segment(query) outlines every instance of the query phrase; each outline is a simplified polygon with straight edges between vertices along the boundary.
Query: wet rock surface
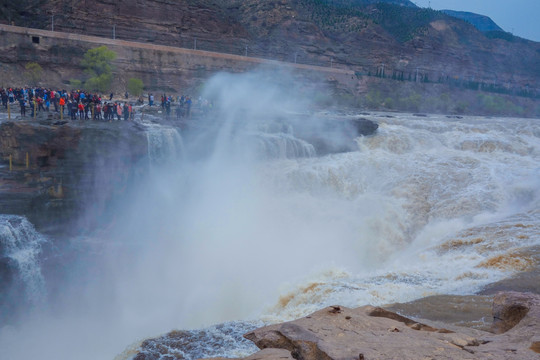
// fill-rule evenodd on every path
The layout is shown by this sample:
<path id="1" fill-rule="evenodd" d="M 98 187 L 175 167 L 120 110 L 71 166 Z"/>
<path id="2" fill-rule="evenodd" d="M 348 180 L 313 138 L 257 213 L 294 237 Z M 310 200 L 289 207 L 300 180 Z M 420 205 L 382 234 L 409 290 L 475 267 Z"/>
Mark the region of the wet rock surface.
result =
<path id="1" fill-rule="evenodd" d="M 295 135 L 313 145 L 318 155 L 324 155 L 332 153 L 348 152 L 358 150 L 354 140 L 358 137 L 374 135 L 378 128 L 378 123 L 365 118 L 361 117 L 345 120 L 341 119 L 318 119 L 312 120 L 314 126 L 304 127 L 299 126 L 295 131 Z"/>
<path id="2" fill-rule="evenodd" d="M 411 318 L 427 319 L 441 323 L 487 331 L 489 331 L 493 322 L 492 317 L 493 295 L 439 295 L 435 296 L 430 296 L 406 303 L 392 304 L 384 308 Z"/>
<path id="3" fill-rule="evenodd" d="M 284 323 L 267 326 L 248 332 L 244 336 L 255 343 L 262 350 L 244 359 L 298 359 L 302 360 L 359 359 L 453 359 L 481 359 L 520 360 L 537 359 L 540 351 L 540 295 L 530 293 L 502 292 L 494 296 L 493 305 L 494 329 L 496 333 L 425 320 L 413 319 L 379 307 L 368 306 L 352 309 L 340 306 L 331 306 L 300 319 Z M 155 357 L 138 357 L 142 359 L 152 359 Z M 221 357 L 212 359 L 225 359 Z"/>
<path id="4" fill-rule="evenodd" d="M 227 355 L 226 349 L 236 349 L 240 352 L 252 352 L 256 350 L 252 343 L 245 339 L 242 334 L 255 328 L 257 324 L 246 322 L 231 322 L 221 324 L 201 330 L 187 331 L 172 331 L 160 337 L 152 339 L 148 339 L 142 342 L 139 352 L 135 355 L 134 360 L 183 359 L 194 359 L 203 356 L 214 356 Z M 282 357 L 272 357 L 276 355 L 282 356 L 284 351 L 279 349 L 274 349 L 263 357 L 256 358 L 276 359 Z M 223 359 L 223 357 L 216 357 L 213 359 Z"/>
<path id="5" fill-rule="evenodd" d="M 290 351 L 296 359 L 393 359 L 398 357 L 402 359 L 420 359 L 424 358 L 439 359 L 474 359 L 470 352 L 463 350 L 467 346 L 475 347 L 479 345 L 478 332 L 470 331 L 460 333 L 444 328 L 437 328 L 380 308 L 369 306 L 353 309 L 338 306 L 334 306 L 319 311 L 304 318 L 283 324 L 273 325 L 259 329 L 245 335 L 260 348 L 284 348 Z"/>

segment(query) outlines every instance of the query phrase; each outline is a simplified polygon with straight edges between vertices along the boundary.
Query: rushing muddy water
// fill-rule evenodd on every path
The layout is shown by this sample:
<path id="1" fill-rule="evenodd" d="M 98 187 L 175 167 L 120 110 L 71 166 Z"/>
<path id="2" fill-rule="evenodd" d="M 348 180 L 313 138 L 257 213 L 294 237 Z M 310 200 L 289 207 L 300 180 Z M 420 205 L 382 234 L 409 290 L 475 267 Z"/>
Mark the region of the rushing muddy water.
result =
<path id="1" fill-rule="evenodd" d="M 117 208 L 113 223 L 90 236 L 70 241 L 70 250 L 76 249 L 62 278 L 44 278 L 47 304 L 24 315 L 18 323 L 0 328 L 0 347 L 8 359 L 54 358 L 111 359 L 136 341 L 177 329 L 196 329 L 232 320 L 221 328 L 186 335 L 214 343 L 212 351 L 196 345 L 186 357 L 238 355 L 238 348 L 247 353 L 254 349 L 243 343 L 239 334 L 260 323 L 284 321 L 303 316 L 326 305 L 339 304 L 350 307 L 402 303 L 429 296 L 446 295 L 435 301 L 438 319 L 447 319 L 457 298 L 450 296 L 473 294 L 498 281 L 522 273 L 534 274 L 538 268 L 540 237 L 540 119 L 427 116 L 373 113 L 363 116 L 380 123 L 376 135 L 356 138 L 356 151 L 318 157 L 308 145 L 294 138 L 294 130 L 270 135 L 232 132 L 226 118 L 207 157 L 194 154 L 200 134 L 182 138 L 167 127 L 164 137 L 153 125 L 148 142 L 159 139 L 160 149 L 149 149 L 150 159 L 174 152 L 174 161 L 154 161 L 148 177 L 141 179 Z M 454 320 L 480 327 L 476 320 L 465 317 Z M 401 310 L 422 316 L 413 306 Z M 135 353 L 129 349 L 119 358 L 128 358 Z M 484 309 L 483 298 L 478 298 L 480 312 Z M 268 148 L 270 156 L 259 156 Z"/>

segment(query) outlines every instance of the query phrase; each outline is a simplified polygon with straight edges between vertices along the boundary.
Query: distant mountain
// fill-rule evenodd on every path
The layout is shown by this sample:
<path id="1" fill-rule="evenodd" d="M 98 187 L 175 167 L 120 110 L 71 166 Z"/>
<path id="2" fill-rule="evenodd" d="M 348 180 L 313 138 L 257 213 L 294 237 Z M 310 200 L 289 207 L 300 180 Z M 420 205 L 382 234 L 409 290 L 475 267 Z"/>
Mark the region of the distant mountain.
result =
<path id="1" fill-rule="evenodd" d="M 371 5 L 379 3 L 386 3 L 390 4 L 416 8 L 417 7 L 412 1 L 406 0 L 323 0 L 323 2 L 330 5 L 339 6 L 351 7 L 349 6 L 360 6 Z"/>
<path id="2" fill-rule="evenodd" d="M 414 3 L 408 0 L 365 0 L 362 2 L 369 4 L 382 3 L 386 3 L 404 6 L 411 7 L 417 7 Z"/>
<path id="3" fill-rule="evenodd" d="M 483 32 L 496 31 L 505 31 L 495 23 L 490 17 L 474 13 L 461 11 L 447 10 L 440 10 L 450 16 L 469 22 L 479 30 Z"/>

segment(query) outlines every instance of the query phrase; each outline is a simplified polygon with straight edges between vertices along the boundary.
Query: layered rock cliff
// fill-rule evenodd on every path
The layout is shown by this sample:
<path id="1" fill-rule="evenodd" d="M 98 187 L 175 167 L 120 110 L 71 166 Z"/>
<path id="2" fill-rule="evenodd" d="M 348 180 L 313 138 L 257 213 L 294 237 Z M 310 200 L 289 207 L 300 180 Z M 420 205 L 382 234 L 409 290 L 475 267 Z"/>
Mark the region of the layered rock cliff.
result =
<path id="1" fill-rule="evenodd" d="M 372 4 L 368 1 L 336 1 L 294 0 L 258 1 L 188 0 L 171 2 L 152 0 L 132 2 L 87 1 L 80 6 L 64 0 L 49 2 L 27 0 L 19 3 L 4 5 L 3 21 L 22 26 L 30 26 L 55 30 L 184 47 L 327 66 L 339 66 L 364 73 L 382 71 L 388 74 L 397 71 L 407 74 L 421 73 L 431 79 L 443 77 L 468 79 L 510 86 L 514 85 L 540 88 L 540 44 L 510 36 L 504 39 L 488 38 L 471 24 L 437 11 L 409 6 L 404 2 Z"/>
<path id="2" fill-rule="evenodd" d="M 0 155 L 3 160 L 0 185 L 1 193 L 0 202 L 3 214 L 18 214 L 27 216 L 32 223 L 42 231 L 60 233 L 71 231 L 75 221 L 81 221 L 78 231 L 94 226 L 106 212 L 108 204 L 114 196 L 118 195 L 141 169 L 137 164 L 147 156 L 148 151 L 146 133 L 136 125 L 130 122 L 81 124 L 46 120 L 38 124 L 30 122 L 4 122 L 0 124 Z M 92 217 L 82 217 L 86 213 Z"/>

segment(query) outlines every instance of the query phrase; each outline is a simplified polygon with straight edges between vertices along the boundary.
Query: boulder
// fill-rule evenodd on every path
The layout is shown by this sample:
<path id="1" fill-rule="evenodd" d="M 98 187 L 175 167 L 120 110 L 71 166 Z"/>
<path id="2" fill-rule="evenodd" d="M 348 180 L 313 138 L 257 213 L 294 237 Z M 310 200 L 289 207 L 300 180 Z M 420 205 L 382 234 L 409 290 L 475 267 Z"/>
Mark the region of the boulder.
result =
<path id="1" fill-rule="evenodd" d="M 504 333 L 513 328 L 517 325 L 527 316 L 528 312 L 532 309 L 540 310 L 540 305 L 539 298 L 528 293 L 506 292 L 504 293 L 500 293 L 494 298 L 493 307 L 493 316 L 494 322 L 492 327 L 492 331 L 497 334 Z"/>
<path id="2" fill-rule="evenodd" d="M 370 306 L 353 309 L 337 306 L 332 306 L 295 321 L 264 327 L 245 334 L 246 338 L 251 340 L 260 348 L 281 348 L 290 351 L 295 359 L 309 360 L 352 359 L 477 359 L 467 347 L 478 347 L 483 340 L 461 333 L 454 332 L 443 328 L 436 328 L 383 309 Z"/>
<path id="3" fill-rule="evenodd" d="M 494 321 L 492 329 L 498 334 L 486 339 L 487 343 L 477 349 L 478 358 L 483 359 L 517 359 L 521 360 L 536 359 L 540 359 L 540 295 L 531 293 L 507 292 L 500 292 L 494 297 L 493 312 Z"/>
<path id="4" fill-rule="evenodd" d="M 381 308 L 369 306 L 353 309 L 337 306 L 331 306 L 298 320 L 264 327 L 247 333 L 245 337 L 251 340 L 261 349 L 276 348 L 289 350 L 293 357 L 300 360 L 377 359 L 415 359 L 463 359 L 520 360 L 539 359 L 540 347 L 540 295 L 529 293 L 506 292 L 498 294 L 494 299 L 493 308 L 494 323 L 493 328 L 496 334 L 482 331 L 450 326 L 438 327 L 425 321 L 420 322 Z"/>
<path id="5" fill-rule="evenodd" d="M 283 349 L 267 348 L 269 349 L 264 349 L 252 355 L 245 358 L 244 360 L 294 360 L 294 359 L 289 351 Z M 215 358 L 208 358 L 203 360 L 235 360 L 231 358 L 217 357 Z"/>
<path id="6" fill-rule="evenodd" d="M 493 305 L 494 329 L 495 333 L 424 320 L 409 318 L 383 308 L 368 306 L 352 309 L 340 306 L 330 306 L 303 318 L 288 322 L 268 326 L 249 331 L 244 337 L 254 342 L 261 350 L 244 360 L 272 359 L 323 360 L 391 360 L 416 360 L 420 359 L 441 360 L 462 360 L 466 359 L 495 360 L 538 360 L 540 351 L 540 295 L 529 293 L 505 292 L 495 296 Z M 156 342 L 152 349 L 143 346 L 139 355 L 145 352 L 151 357 L 140 357 L 140 359 L 160 358 L 155 349 L 167 348 L 167 354 L 171 354 L 174 347 L 166 338 L 150 340 Z M 194 343 L 190 341 L 179 347 L 184 351 Z"/>
<path id="7" fill-rule="evenodd" d="M 359 149 L 355 141 L 358 137 L 374 135 L 379 126 L 376 122 L 362 117 L 351 119 L 331 118 L 313 118 L 306 121 L 311 126 L 304 126 L 297 122 L 294 126 L 294 135 L 313 145 L 318 155 L 326 155 L 328 154 L 355 151 Z"/>

